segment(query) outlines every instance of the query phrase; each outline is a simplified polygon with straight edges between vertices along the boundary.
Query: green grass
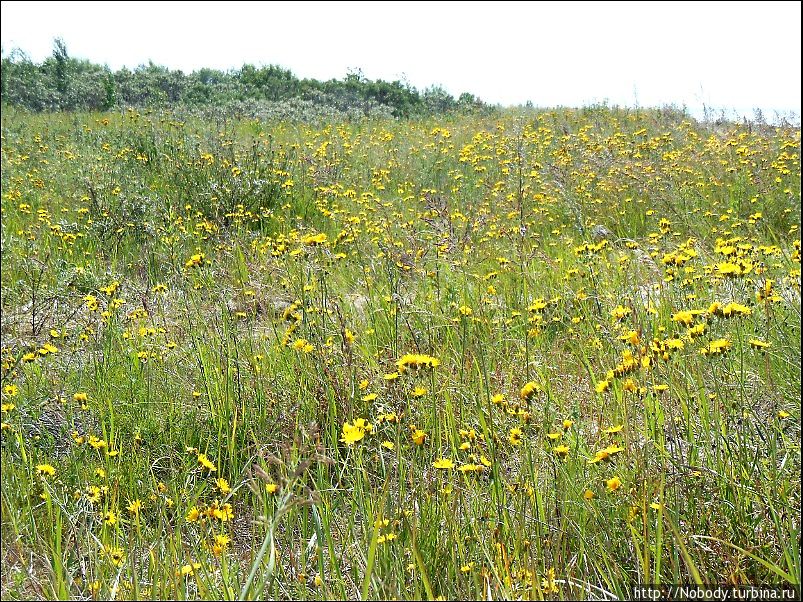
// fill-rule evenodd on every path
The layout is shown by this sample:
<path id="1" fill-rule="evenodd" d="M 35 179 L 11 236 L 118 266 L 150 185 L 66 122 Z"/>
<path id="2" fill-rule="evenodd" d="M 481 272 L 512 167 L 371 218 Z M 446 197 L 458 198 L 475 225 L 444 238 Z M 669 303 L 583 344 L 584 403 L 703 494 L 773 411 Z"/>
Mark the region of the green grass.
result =
<path id="1" fill-rule="evenodd" d="M 2 118 L 2 594 L 10 598 L 488 598 L 629 598 L 638 583 L 800 584 L 800 129 L 698 124 L 663 111 L 611 109 L 507 112 L 492 117 L 340 122 L 318 127 L 227 118 L 212 123 L 168 113 L 34 114 L 4 107 Z M 434 367 L 406 368 L 398 362 L 410 353 L 437 358 Z"/>

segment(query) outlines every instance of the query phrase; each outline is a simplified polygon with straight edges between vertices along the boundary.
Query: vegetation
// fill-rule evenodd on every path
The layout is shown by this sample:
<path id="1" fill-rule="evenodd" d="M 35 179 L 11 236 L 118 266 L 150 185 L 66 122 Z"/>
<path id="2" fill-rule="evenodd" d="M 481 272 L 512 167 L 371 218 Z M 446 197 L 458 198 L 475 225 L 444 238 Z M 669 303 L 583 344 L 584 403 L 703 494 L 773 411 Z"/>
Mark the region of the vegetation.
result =
<path id="1" fill-rule="evenodd" d="M 633 585 L 649 583 L 800 584 L 800 129 L 744 124 L 700 124 L 672 111 L 608 109 L 449 114 L 402 120 L 377 116 L 303 123 L 221 109 L 209 117 L 183 109 L 48 114 L 4 106 L 2 117 L 2 594 L 5 598 L 451 598 L 631 598 Z M 272 68 L 178 76 L 155 67 L 115 74 L 65 58 L 66 72 L 54 58 L 35 68 L 21 61 L 3 62 L 3 98 L 36 109 L 150 103 L 156 87 L 170 100 L 234 97 L 247 86 L 257 98 L 296 96 L 307 84 Z M 403 86 L 346 78 L 331 89 L 350 89 L 412 115 L 424 97 Z M 77 92 L 94 72 L 96 96 Z"/>
<path id="2" fill-rule="evenodd" d="M 53 55 L 40 64 L 32 62 L 23 51 L 15 49 L 2 59 L 2 97 L 6 103 L 33 111 L 101 111 L 121 107 L 216 107 L 240 104 L 250 109 L 283 107 L 289 101 L 295 100 L 341 112 L 356 112 L 363 115 L 384 113 L 397 117 L 443 113 L 488 110 L 487 106 L 472 94 L 464 93 L 457 100 L 437 85 L 420 92 L 406 82 L 397 81 L 369 80 L 359 72 L 350 73 L 342 80 L 319 81 L 314 79 L 299 79 L 291 71 L 275 65 L 260 67 L 245 65 L 239 70 L 223 71 L 205 68 L 190 74 L 149 63 L 132 71 L 124 68 L 116 71 L 89 61 L 70 58 L 64 41 L 57 39 L 54 43 Z"/>

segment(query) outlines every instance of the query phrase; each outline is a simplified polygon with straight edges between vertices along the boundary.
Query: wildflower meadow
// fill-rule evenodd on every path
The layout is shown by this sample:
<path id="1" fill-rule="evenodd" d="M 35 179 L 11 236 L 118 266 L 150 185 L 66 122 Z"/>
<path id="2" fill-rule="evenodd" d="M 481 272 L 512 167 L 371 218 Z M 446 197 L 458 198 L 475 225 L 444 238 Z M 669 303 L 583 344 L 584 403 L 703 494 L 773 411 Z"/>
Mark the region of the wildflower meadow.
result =
<path id="1" fill-rule="evenodd" d="M 3 105 L 2 130 L 2 599 L 626 599 L 642 584 L 800 585 L 801 128 L 755 122 L 699 121 L 676 109 L 471 109 L 432 115 L 319 114 L 308 120 L 252 112 L 130 108 L 99 112 L 38 113 Z"/>

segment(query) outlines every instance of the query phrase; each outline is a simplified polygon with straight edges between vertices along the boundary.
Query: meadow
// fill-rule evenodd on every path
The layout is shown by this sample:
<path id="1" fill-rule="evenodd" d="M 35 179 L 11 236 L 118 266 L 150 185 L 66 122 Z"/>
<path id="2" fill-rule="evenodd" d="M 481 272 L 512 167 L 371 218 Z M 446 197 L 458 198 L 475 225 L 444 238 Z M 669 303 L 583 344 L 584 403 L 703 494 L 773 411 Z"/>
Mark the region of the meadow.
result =
<path id="1" fill-rule="evenodd" d="M 675 110 L 597 108 L 511 111 L 402 119 L 372 117 L 301 122 L 131 109 L 105 113 L 33 113 L 4 106 L 2 114 L 2 598 L 84 599 L 368 599 L 628 599 L 636 584 L 800 584 L 801 204 L 800 127 L 696 121 Z"/>

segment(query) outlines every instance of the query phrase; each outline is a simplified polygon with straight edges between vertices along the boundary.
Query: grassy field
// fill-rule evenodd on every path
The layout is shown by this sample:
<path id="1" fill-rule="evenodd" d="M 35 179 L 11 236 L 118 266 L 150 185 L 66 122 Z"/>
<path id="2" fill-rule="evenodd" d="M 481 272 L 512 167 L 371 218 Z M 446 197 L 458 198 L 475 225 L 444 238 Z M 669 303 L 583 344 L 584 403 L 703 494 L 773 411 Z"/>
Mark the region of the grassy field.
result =
<path id="1" fill-rule="evenodd" d="M 4 107 L 2 114 L 2 597 L 7 598 L 526 598 L 629 598 L 636 583 L 800 584 L 801 129 L 751 124 L 698 123 L 672 111 L 593 108 L 418 120 L 372 120 L 306 125 L 221 116 L 214 121 L 168 113 L 30 114 Z"/>

